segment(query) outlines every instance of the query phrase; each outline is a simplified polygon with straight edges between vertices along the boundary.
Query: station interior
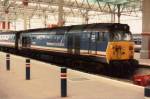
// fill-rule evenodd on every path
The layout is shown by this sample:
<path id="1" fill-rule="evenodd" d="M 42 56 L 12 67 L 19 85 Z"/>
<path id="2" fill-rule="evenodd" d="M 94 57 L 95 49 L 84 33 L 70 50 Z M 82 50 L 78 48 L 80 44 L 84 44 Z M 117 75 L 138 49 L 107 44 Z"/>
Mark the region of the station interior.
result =
<path id="1" fill-rule="evenodd" d="M 59 99 L 63 98 L 70 99 L 150 99 L 150 0 L 0 0 L 0 99 Z"/>

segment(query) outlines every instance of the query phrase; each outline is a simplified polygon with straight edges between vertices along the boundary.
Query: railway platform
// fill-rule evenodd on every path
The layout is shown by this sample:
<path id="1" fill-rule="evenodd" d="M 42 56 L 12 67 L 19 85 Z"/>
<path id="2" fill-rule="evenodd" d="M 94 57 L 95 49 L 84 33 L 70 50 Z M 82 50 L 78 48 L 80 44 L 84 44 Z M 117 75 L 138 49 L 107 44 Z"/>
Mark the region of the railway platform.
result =
<path id="1" fill-rule="evenodd" d="M 150 59 L 141 59 L 140 57 L 140 53 L 135 53 L 135 57 L 134 55 L 135 59 L 137 59 L 138 60 L 140 65 L 147 68 L 150 68 Z"/>
<path id="2" fill-rule="evenodd" d="M 25 76 L 25 58 L 20 56 L 10 55 L 10 71 L 6 70 L 6 53 L 0 52 L 0 99 L 61 99 L 60 90 L 60 67 L 58 67 L 54 65 L 41 62 L 35 60 L 31 60 L 31 69 L 30 67 L 31 73 L 31 79 L 26 81 Z M 67 95 L 66 99 L 145 99 L 144 96 L 144 87 L 134 85 L 130 83 L 115 80 L 95 75 L 84 73 L 77 71 L 69 69 L 68 68 L 67 79 L 67 89 L 68 87 Z"/>
<path id="3" fill-rule="evenodd" d="M 150 59 L 137 59 L 139 60 L 139 64 L 143 67 L 148 68 L 150 68 Z"/>

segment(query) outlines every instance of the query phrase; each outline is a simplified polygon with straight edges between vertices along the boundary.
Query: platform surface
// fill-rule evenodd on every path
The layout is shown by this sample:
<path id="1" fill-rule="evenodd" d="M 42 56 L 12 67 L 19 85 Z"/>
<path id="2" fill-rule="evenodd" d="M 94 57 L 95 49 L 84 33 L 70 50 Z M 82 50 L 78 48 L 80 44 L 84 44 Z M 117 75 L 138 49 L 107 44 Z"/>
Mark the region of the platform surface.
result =
<path id="1" fill-rule="evenodd" d="M 150 69 L 150 59 L 141 59 L 140 57 L 140 53 L 135 53 L 134 58 L 138 60 L 140 65 L 143 65 L 145 67 L 149 67 Z"/>
<path id="2" fill-rule="evenodd" d="M 35 60 L 31 60 L 31 80 L 27 81 L 25 79 L 25 58 L 17 56 L 11 55 L 11 69 L 10 71 L 6 71 L 5 60 L 5 53 L 0 52 L 0 99 L 61 99 L 60 94 L 60 68 L 54 65 L 49 64 L 41 62 Z M 137 86 L 132 84 L 114 80 L 99 76 L 89 74 L 76 71 L 68 69 L 68 97 L 64 98 L 66 99 L 144 99 L 144 89 L 143 87 Z"/>

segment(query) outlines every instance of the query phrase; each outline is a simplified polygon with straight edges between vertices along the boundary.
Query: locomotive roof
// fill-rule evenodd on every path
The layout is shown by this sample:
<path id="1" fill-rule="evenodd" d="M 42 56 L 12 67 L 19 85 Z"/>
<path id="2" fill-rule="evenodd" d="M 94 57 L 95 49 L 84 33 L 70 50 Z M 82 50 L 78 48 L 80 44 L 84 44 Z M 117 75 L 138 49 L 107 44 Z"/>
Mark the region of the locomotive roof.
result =
<path id="1" fill-rule="evenodd" d="M 12 34 L 13 33 L 14 34 L 18 32 L 19 31 L 10 31 L 6 32 L 0 32 L 0 34 Z"/>
<path id="2" fill-rule="evenodd" d="M 43 28 L 31 29 L 23 31 L 21 32 L 27 32 L 42 31 L 54 31 L 52 30 L 56 31 L 54 30 L 59 31 L 70 31 L 77 30 L 82 31 L 88 29 L 93 29 L 94 27 L 94 29 L 98 28 L 105 29 L 110 28 L 115 25 L 126 26 L 124 25 L 129 26 L 126 24 L 112 23 L 95 23 L 93 24 L 87 24 L 79 25 L 65 26 L 61 27 L 47 28 Z"/>
<path id="3" fill-rule="evenodd" d="M 110 29 L 114 27 L 115 25 L 120 26 L 127 26 L 129 30 L 129 26 L 127 24 L 113 23 L 94 23 L 92 24 L 87 24 L 79 25 L 65 26 L 61 27 L 47 28 L 41 28 L 31 29 L 18 31 L 6 32 L 1 32 L 4 33 L 15 33 L 19 32 L 26 33 L 31 32 L 35 32 L 39 31 L 37 32 L 46 31 L 59 31 L 57 32 L 61 31 L 59 32 L 64 31 L 62 32 L 67 31 L 82 31 L 86 30 L 99 29 Z"/>

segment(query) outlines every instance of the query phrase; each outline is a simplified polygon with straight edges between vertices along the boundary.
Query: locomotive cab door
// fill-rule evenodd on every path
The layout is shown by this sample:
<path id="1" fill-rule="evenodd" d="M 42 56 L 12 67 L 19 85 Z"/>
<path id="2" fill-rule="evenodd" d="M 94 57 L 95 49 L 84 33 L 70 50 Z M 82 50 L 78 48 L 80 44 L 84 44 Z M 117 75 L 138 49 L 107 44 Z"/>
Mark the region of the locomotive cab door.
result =
<path id="1" fill-rule="evenodd" d="M 73 41 L 74 45 L 74 54 L 76 54 L 80 55 L 80 35 L 79 34 L 75 34 L 74 37 L 74 43 Z"/>
<path id="2" fill-rule="evenodd" d="M 80 52 L 80 35 L 73 33 L 72 34 L 68 34 L 67 39 L 67 49 L 68 53 L 74 54 L 78 54 L 79 56 Z"/>
<path id="3" fill-rule="evenodd" d="M 89 44 L 89 48 L 88 53 L 91 54 L 97 54 L 98 47 L 98 43 L 97 45 L 98 41 L 99 37 L 98 39 L 99 35 L 99 32 L 91 32 L 90 35 Z"/>
<path id="4" fill-rule="evenodd" d="M 73 53 L 73 34 L 68 34 L 67 37 L 67 52 L 71 54 Z"/>
<path id="5" fill-rule="evenodd" d="M 22 47 L 28 48 L 31 47 L 31 38 L 28 36 L 23 36 L 22 39 Z"/>

